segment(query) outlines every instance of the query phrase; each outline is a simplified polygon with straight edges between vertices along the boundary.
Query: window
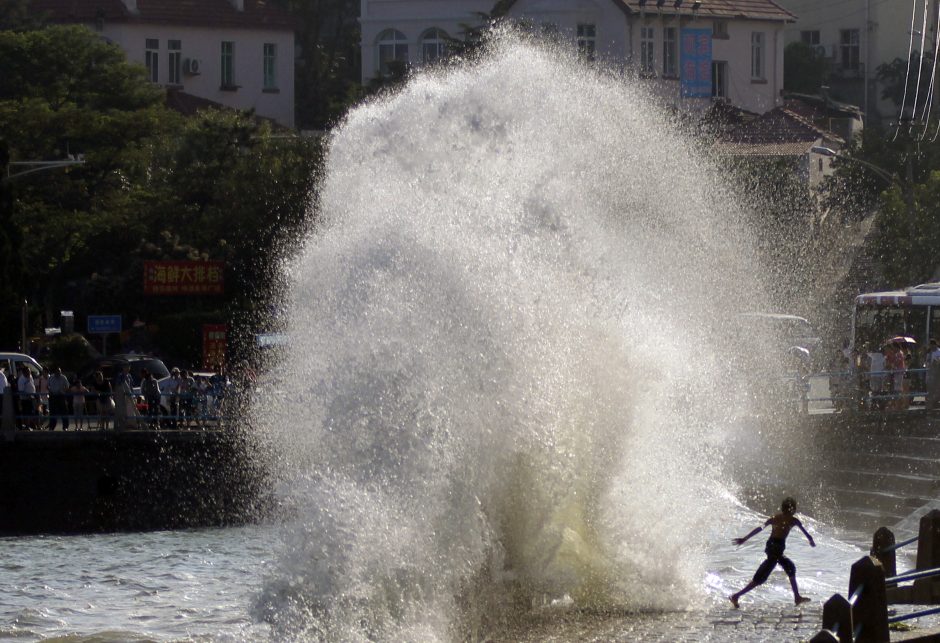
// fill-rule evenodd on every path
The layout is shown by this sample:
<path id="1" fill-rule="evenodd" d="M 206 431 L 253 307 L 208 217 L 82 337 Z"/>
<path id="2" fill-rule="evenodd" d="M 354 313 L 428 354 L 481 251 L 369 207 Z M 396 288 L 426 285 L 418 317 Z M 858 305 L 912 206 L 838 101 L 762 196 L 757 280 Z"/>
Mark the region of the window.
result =
<path id="1" fill-rule="evenodd" d="M 677 55 L 678 50 L 677 31 L 675 27 L 667 27 L 663 29 L 663 76 L 674 78 L 678 76 Z"/>
<path id="2" fill-rule="evenodd" d="M 406 37 L 400 31 L 389 29 L 382 32 L 377 39 L 378 72 L 382 75 L 389 75 L 397 68 L 404 68 L 408 61 L 408 46 Z"/>
<path id="3" fill-rule="evenodd" d="M 751 32 L 751 78 L 763 80 L 765 77 L 765 32 Z"/>
<path id="4" fill-rule="evenodd" d="M 718 39 L 729 39 L 728 30 L 728 25 L 727 21 L 721 20 L 715 20 L 712 24 L 712 37 Z"/>
<path id="5" fill-rule="evenodd" d="M 860 52 L 859 29 L 847 29 L 845 30 L 840 30 L 841 69 L 849 71 L 855 71 L 859 70 Z"/>
<path id="6" fill-rule="evenodd" d="M 177 85 L 181 84 L 181 40 L 168 40 L 167 45 L 169 51 L 168 56 L 168 83 L 172 85 Z"/>
<path id="7" fill-rule="evenodd" d="M 148 80 L 153 83 L 159 83 L 159 39 L 145 39 L 145 64 L 147 71 Z"/>
<path id="8" fill-rule="evenodd" d="M 596 44 L 596 26 L 593 24 L 577 24 L 577 43 L 579 55 L 583 58 L 590 61 L 595 60 Z"/>
<path id="9" fill-rule="evenodd" d="M 446 50 L 447 34 L 442 30 L 435 28 L 426 31 L 421 40 L 421 59 L 424 64 L 433 64 L 438 62 L 446 56 Z"/>
<path id="10" fill-rule="evenodd" d="M 721 61 L 712 61 L 712 96 L 715 98 L 727 98 L 727 83 L 728 77 L 727 62 Z"/>
<path id="11" fill-rule="evenodd" d="M 640 72 L 646 74 L 654 74 L 654 28 L 650 26 L 641 26 Z"/>
<path id="12" fill-rule="evenodd" d="M 277 53 L 277 47 L 275 43 L 263 43 L 263 89 L 270 90 L 277 88 L 277 77 L 276 73 Z"/>
<path id="13" fill-rule="evenodd" d="M 222 41 L 221 46 L 221 87 L 229 89 L 235 88 L 234 67 L 235 43 L 230 41 Z"/>
<path id="14" fill-rule="evenodd" d="M 812 46 L 816 46 L 820 44 L 820 32 L 817 30 L 810 30 L 806 31 L 800 31 L 801 39 L 801 43 Z"/>

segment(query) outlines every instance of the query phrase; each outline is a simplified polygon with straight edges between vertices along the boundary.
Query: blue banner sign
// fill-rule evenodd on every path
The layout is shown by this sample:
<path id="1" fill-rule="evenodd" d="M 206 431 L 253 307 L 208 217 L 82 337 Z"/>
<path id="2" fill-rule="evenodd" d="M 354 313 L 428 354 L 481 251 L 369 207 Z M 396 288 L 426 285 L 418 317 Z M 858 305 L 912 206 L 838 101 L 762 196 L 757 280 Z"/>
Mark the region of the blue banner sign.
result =
<path id="1" fill-rule="evenodd" d="M 681 68 L 681 96 L 694 98 L 711 97 L 712 93 L 712 29 L 681 29 L 681 50 L 680 54 Z"/>
<path id="2" fill-rule="evenodd" d="M 122 319 L 121 315 L 89 315 L 87 318 L 87 332 L 100 334 L 115 333 L 120 333 L 122 330 Z"/>

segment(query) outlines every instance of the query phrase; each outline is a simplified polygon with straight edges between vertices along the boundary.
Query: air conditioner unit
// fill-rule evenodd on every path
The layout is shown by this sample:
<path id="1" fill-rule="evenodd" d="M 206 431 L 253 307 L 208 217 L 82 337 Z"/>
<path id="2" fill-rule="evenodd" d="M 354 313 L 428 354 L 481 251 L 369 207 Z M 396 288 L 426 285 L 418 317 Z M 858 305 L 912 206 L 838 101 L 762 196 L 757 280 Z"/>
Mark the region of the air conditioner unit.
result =
<path id="1" fill-rule="evenodd" d="M 189 58 L 184 60 L 184 73 L 191 75 L 198 75 L 200 72 L 200 61 L 193 58 Z"/>
<path id="2" fill-rule="evenodd" d="M 821 57 L 827 57 L 827 49 L 825 45 L 813 45 L 813 49 L 816 54 Z"/>

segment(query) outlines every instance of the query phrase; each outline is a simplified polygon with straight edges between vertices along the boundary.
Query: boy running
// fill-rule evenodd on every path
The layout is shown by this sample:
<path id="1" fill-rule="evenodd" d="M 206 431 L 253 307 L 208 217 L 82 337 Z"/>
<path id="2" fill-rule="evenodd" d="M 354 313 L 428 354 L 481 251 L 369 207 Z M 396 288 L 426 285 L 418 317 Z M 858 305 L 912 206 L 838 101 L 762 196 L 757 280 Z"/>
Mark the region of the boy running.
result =
<path id="1" fill-rule="evenodd" d="M 815 543 L 812 537 L 805 529 L 799 519 L 795 518 L 796 503 L 793 498 L 787 497 L 782 502 L 781 511 L 767 520 L 762 527 L 757 527 L 745 536 L 741 538 L 736 538 L 731 541 L 739 546 L 758 533 L 766 526 L 771 525 L 772 531 L 765 547 L 766 559 L 759 567 L 755 573 L 753 578 L 743 589 L 729 597 L 732 604 L 735 608 L 739 607 L 739 598 L 751 590 L 765 582 L 776 565 L 779 563 L 789 578 L 794 597 L 794 602 L 798 605 L 811 600 L 799 594 L 796 578 L 796 568 L 794 563 L 784 555 L 786 539 L 792 527 L 796 526 L 802 531 L 811 546 L 815 548 Z"/>

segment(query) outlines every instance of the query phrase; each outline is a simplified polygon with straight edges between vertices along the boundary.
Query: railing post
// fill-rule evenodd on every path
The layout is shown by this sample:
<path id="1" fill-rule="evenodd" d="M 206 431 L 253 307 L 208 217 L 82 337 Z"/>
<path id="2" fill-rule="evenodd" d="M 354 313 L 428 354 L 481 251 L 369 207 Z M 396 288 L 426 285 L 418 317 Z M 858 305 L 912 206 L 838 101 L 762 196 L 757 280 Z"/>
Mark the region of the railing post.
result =
<path id="1" fill-rule="evenodd" d="M 815 635 L 808 641 L 811 643 L 845 643 L 838 638 L 828 629 L 823 629 Z"/>
<path id="2" fill-rule="evenodd" d="M 865 556 L 852 565 L 850 573 L 849 592 L 850 597 L 859 586 L 864 586 L 853 607 L 853 623 L 862 628 L 855 642 L 860 643 L 885 643 L 891 640 L 888 627 L 887 606 L 884 569 L 879 561 L 871 556 Z"/>
<path id="3" fill-rule="evenodd" d="M 916 560 L 916 569 L 932 569 L 940 566 L 940 510 L 935 509 L 920 518 L 920 522 L 917 555 Z M 940 602 L 940 576 L 931 578 L 919 579 L 914 582 L 912 593 L 914 602 L 931 604 Z"/>
<path id="4" fill-rule="evenodd" d="M 13 440 L 16 432 L 15 413 L 13 397 L 11 388 L 8 386 L 4 390 L 0 404 L 2 407 L 2 413 L 0 413 L 0 430 L 6 440 Z M 0 373 L 0 377 L 4 376 Z"/>
<path id="5" fill-rule="evenodd" d="M 126 421 L 127 411 L 124 387 L 119 385 L 113 392 L 113 396 L 115 404 L 114 413 L 114 427 L 115 431 L 122 431 L 126 429 Z"/>
<path id="6" fill-rule="evenodd" d="M 871 555 L 878 559 L 882 565 L 886 577 L 897 576 L 896 559 L 896 549 L 891 549 L 896 543 L 895 536 L 891 530 L 883 526 L 875 531 L 872 542 Z"/>
<path id="7" fill-rule="evenodd" d="M 831 640 L 840 643 L 853 643 L 853 623 L 852 608 L 847 599 L 839 594 L 835 594 L 823 604 L 823 630 L 835 634 L 832 638 L 823 640 Z M 816 641 L 815 637 L 812 641 Z"/>

